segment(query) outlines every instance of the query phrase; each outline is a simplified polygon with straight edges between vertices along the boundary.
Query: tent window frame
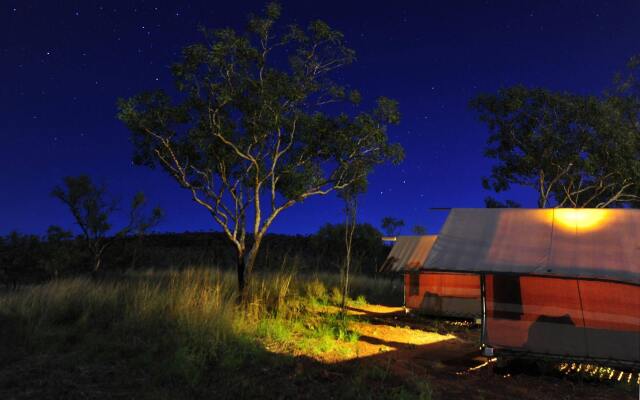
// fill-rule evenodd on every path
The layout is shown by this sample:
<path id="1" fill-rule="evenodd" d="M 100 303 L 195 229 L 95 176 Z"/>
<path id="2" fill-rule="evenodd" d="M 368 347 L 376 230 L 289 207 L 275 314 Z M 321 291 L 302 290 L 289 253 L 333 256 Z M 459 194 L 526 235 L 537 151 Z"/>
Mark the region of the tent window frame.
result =
<path id="1" fill-rule="evenodd" d="M 522 295 L 522 290 L 520 280 L 520 275 L 500 274 L 493 274 L 493 299 L 494 305 L 492 317 L 497 319 L 520 320 L 524 314 Z M 497 304 L 501 304 L 501 307 L 510 306 L 511 310 L 498 309 Z"/>

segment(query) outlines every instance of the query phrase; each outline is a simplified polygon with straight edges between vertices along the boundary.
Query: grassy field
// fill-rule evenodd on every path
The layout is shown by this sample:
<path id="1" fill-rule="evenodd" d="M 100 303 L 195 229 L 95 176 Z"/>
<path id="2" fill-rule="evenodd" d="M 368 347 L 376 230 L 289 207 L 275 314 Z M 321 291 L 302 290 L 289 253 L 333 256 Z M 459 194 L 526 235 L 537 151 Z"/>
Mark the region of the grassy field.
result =
<path id="1" fill-rule="evenodd" d="M 237 306 L 234 275 L 218 269 L 200 269 L 137 273 L 99 280 L 86 278 L 64 279 L 0 294 L 0 399 L 185 399 L 189 398 L 372 399 L 535 399 L 558 398 L 633 399 L 635 387 L 576 379 L 496 372 L 477 356 L 478 330 L 466 322 L 417 318 L 403 313 L 401 308 L 374 304 L 397 305 L 403 295 L 398 281 L 354 276 L 348 315 L 340 316 L 335 305 L 339 303 L 338 276 L 329 274 L 311 275 L 276 273 L 255 276 L 247 306 Z"/>
<path id="2" fill-rule="evenodd" d="M 309 397 L 324 393 L 334 397 L 353 389 L 354 382 L 358 383 L 356 397 L 369 398 L 391 395 L 370 391 L 359 376 L 329 385 L 307 385 L 303 381 L 316 379 L 311 375 L 289 376 L 305 355 L 352 352 L 359 335 L 350 329 L 352 317 L 342 318 L 335 313 L 317 312 L 323 306 L 339 301 L 338 276 L 298 276 L 288 273 L 255 276 L 248 305 L 242 310 L 236 304 L 235 280 L 233 274 L 213 269 L 189 269 L 184 271 L 135 274 L 118 279 L 97 281 L 85 278 L 60 280 L 0 295 L 0 357 L 4 364 L 0 376 L 0 398 L 132 398 L 147 398 L 238 397 L 298 397 L 300 384 L 307 387 Z M 364 296 L 381 301 L 401 298 L 391 281 L 357 277 L 352 282 L 356 300 L 350 303 L 364 302 Z M 406 389 L 394 389 L 402 397 L 410 397 Z"/>

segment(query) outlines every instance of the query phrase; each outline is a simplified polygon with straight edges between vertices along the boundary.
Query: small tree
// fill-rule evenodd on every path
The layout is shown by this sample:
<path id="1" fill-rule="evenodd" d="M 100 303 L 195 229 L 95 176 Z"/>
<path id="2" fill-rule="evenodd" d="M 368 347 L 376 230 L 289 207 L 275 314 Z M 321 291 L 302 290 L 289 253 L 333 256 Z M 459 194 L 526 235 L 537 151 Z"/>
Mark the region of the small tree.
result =
<path id="1" fill-rule="evenodd" d="M 402 157 L 402 147 L 388 143 L 386 126 L 400 122 L 396 101 L 380 98 L 372 112 L 358 111 L 360 94 L 334 82 L 329 76 L 336 70 L 354 61 L 354 52 L 345 46 L 342 34 L 321 21 L 314 21 L 306 30 L 292 24 L 285 30 L 279 29 L 280 6 L 272 2 L 263 15 L 251 17 L 245 34 L 231 29 L 204 31 L 206 42 L 188 46 L 183 51 L 183 59 L 171 68 L 180 94 L 173 100 L 162 90 L 119 101 L 119 118 L 131 129 L 136 150 L 135 163 L 161 167 L 188 191 L 193 200 L 206 209 L 236 249 L 238 285 L 243 298 L 263 238 L 275 220 L 283 211 L 308 198 L 341 190 L 366 177 L 375 165 L 389 161 L 398 162 Z M 350 107 L 343 113 L 336 112 L 340 103 Z"/>
<path id="2" fill-rule="evenodd" d="M 55 225 L 48 226 L 45 238 L 45 242 L 47 251 L 47 256 L 44 261 L 45 269 L 55 278 L 59 277 L 61 269 L 67 269 L 72 267 L 77 260 L 73 238 L 72 232 Z"/>
<path id="3" fill-rule="evenodd" d="M 97 272 L 101 266 L 104 253 L 116 238 L 125 236 L 133 232 L 145 232 L 157 224 L 162 216 L 162 211 L 157 207 L 153 209 L 149 215 L 145 215 L 142 209 L 146 202 L 144 194 L 139 193 L 134 196 L 131 206 L 128 223 L 125 227 L 118 231 L 112 237 L 106 236 L 112 227 L 109 221 L 112 215 L 117 209 L 117 201 L 107 199 L 106 186 L 94 184 L 88 176 L 82 175 L 75 177 L 64 177 L 63 185 L 54 187 L 52 195 L 60 200 L 68 207 L 80 229 L 84 245 L 92 257 L 92 271 Z"/>
<path id="4" fill-rule="evenodd" d="M 150 215 L 145 215 L 144 207 L 147 202 L 146 198 L 143 192 L 137 192 L 134 197 L 132 203 L 127 234 L 133 235 L 134 237 L 133 249 L 130 267 L 135 269 L 138 258 L 138 254 L 142 245 L 143 239 L 148 232 L 159 223 L 163 216 L 163 213 L 161 209 L 157 207 L 153 209 Z"/>
<path id="5" fill-rule="evenodd" d="M 412 230 L 412 232 L 416 235 L 425 235 L 427 234 L 427 230 L 424 226 L 420 225 L 415 225 Z"/>
<path id="6" fill-rule="evenodd" d="M 370 224 L 364 223 L 357 223 L 354 229 L 351 256 L 351 272 L 375 273 L 377 268 L 380 264 L 387 256 L 388 250 L 381 240 L 382 235 L 380 231 Z M 318 232 L 311 237 L 311 244 L 314 257 L 314 263 L 319 267 L 323 269 L 330 267 L 335 267 L 337 271 L 342 271 L 344 264 L 344 259 L 346 255 L 341 249 L 344 249 L 345 227 L 344 222 L 337 224 L 332 224 L 328 223 L 319 228 Z"/>
<path id="7" fill-rule="evenodd" d="M 520 208 L 521 206 L 520 204 L 512 200 L 507 199 L 504 203 L 490 196 L 486 196 L 484 200 L 486 209 L 487 208 Z"/>
<path id="8" fill-rule="evenodd" d="M 357 224 L 357 217 L 358 191 L 356 190 L 357 186 L 353 186 L 348 189 L 341 192 L 341 197 L 343 198 L 345 206 L 345 222 L 344 226 L 345 234 L 344 240 L 346 252 L 342 274 L 342 292 L 341 309 L 343 313 L 345 312 L 346 302 L 349 292 L 349 281 L 352 258 L 352 249 L 354 232 Z"/>
<path id="9" fill-rule="evenodd" d="M 398 219 L 388 216 L 387 216 L 382 219 L 381 224 L 382 229 L 386 235 L 390 236 L 394 236 L 398 234 L 400 230 L 404 225 L 404 220 Z"/>

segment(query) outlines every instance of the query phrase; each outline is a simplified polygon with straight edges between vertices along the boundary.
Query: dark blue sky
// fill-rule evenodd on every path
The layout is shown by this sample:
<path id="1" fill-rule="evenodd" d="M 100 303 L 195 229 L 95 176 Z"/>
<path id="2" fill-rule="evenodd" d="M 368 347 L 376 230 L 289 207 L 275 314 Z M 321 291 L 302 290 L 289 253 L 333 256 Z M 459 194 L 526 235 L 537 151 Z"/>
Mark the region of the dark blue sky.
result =
<path id="1" fill-rule="evenodd" d="M 444 216 L 429 207 L 481 207 L 486 193 L 481 186 L 481 177 L 487 174 L 492 163 L 481 155 L 487 132 L 466 105 L 473 96 L 518 83 L 584 93 L 600 93 L 632 54 L 640 53 L 640 1 L 444 1 L 434 2 L 406 1 L 381 2 L 343 1 L 284 1 L 282 19 L 303 24 L 318 17 L 344 33 L 349 45 L 357 51 L 358 62 L 342 72 L 342 78 L 368 98 L 384 95 L 399 100 L 403 123 L 391 130 L 391 136 L 405 146 L 406 160 L 400 167 L 381 166 L 371 178 L 370 190 L 361 201 L 360 219 L 377 225 L 385 214 L 404 219 L 408 226 L 423 224 L 432 232 L 439 229 Z M 167 216 L 158 231 L 210 230 L 215 228 L 213 221 L 167 174 L 132 165 L 128 130 L 116 119 L 116 99 L 159 87 L 172 87 L 168 66 L 178 58 L 181 48 L 201 39 L 196 27 L 243 27 L 247 14 L 262 9 L 263 1 L 47 1 L 1 1 L 0 6 L 0 193 L 0 235 L 15 230 L 42 234 L 51 223 L 72 229 L 73 222 L 67 210 L 48 194 L 63 176 L 85 173 L 106 184 L 115 195 L 125 200 L 142 189 L 152 201 L 165 209 Z M 335 197 L 313 199 L 284 212 L 272 231 L 288 233 L 312 233 L 323 223 L 342 221 L 341 204 Z M 520 189 L 507 195 L 530 207 L 536 205 L 533 193 Z"/>

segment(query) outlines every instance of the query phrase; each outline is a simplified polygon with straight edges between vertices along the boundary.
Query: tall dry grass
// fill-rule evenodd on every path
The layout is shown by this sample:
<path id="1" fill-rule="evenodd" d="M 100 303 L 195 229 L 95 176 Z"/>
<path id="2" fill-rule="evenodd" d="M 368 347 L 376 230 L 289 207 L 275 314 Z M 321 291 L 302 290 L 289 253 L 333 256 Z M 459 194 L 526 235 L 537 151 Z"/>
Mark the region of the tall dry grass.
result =
<path id="1" fill-rule="evenodd" d="M 297 275 L 289 271 L 254 275 L 247 304 L 240 307 L 237 303 L 235 274 L 217 269 L 202 269 L 133 273 L 118 279 L 95 280 L 87 278 L 63 279 L 0 294 L 0 331 L 11 345 L 0 352 L 10 359 L 39 355 L 65 354 L 65 360 L 72 364 L 92 363 L 134 370 L 142 369 L 157 384 L 176 384 L 194 388 L 210 376 L 212 369 L 236 370 L 249 362 L 255 362 L 263 355 L 265 342 L 285 348 L 291 347 L 306 353 L 331 351 L 341 344 L 353 343 L 357 336 L 349 327 L 350 320 L 312 311 L 315 305 L 340 301 L 336 297 L 340 277 L 328 274 Z M 360 277 L 352 279 L 352 295 L 378 300 L 402 294 L 393 291 L 391 281 Z"/>

